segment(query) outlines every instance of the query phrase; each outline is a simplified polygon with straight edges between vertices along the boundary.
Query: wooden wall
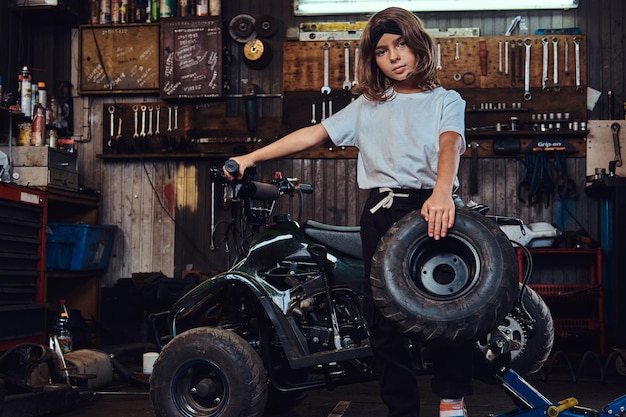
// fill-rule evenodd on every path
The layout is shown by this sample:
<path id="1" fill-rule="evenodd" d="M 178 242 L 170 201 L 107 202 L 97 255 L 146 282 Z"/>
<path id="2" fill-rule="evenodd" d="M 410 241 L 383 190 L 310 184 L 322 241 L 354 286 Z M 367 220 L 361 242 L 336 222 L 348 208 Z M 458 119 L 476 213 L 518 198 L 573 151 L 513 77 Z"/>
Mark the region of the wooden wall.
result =
<path id="1" fill-rule="evenodd" d="M 111 286 L 119 277 L 127 277 L 136 272 L 162 271 L 169 276 L 179 276 L 186 267 L 208 271 L 223 270 L 234 255 L 235 247 L 224 248 L 221 237 L 231 214 L 222 204 L 222 190 L 218 187 L 212 196 L 209 167 L 222 164 L 224 159 L 107 161 L 97 158 L 102 152 L 103 103 L 111 101 L 156 101 L 157 97 L 77 97 L 75 109 L 79 109 L 76 124 L 84 142 L 79 147 L 81 176 L 87 186 L 102 190 L 103 203 L 102 222 L 119 225 L 121 231 L 115 245 L 112 262 L 103 280 L 103 286 Z M 526 18 L 528 35 L 538 28 L 579 27 L 587 37 L 587 76 L 589 86 L 603 92 L 597 105 L 589 114 L 590 119 L 605 119 L 609 108 L 605 92 L 612 88 L 616 99 L 615 116 L 622 117 L 621 104 L 625 96 L 623 60 L 624 46 L 623 18 L 625 11 L 621 0 L 603 0 L 601 6 L 589 0 L 582 0 L 579 9 L 570 11 L 454 13 L 421 14 L 427 28 L 479 27 L 483 36 L 502 35 L 514 17 L 520 13 Z M 530 207 L 517 199 L 517 188 L 523 174 L 523 162 L 515 158 L 479 158 L 478 194 L 471 196 L 467 188 L 471 159 L 463 158 L 460 169 L 461 187 L 459 191 L 464 199 L 490 205 L 492 214 L 521 217 L 526 222 L 547 221 L 573 231 L 584 226 L 594 239 L 598 237 L 597 204 L 584 196 L 585 176 L 585 158 L 567 158 L 567 168 L 579 191 L 579 197 L 565 202 L 565 206 L 575 215 L 576 221 L 567 215 L 562 203 L 554 198 L 550 204 Z M 226 104 L 229 117 L 242 117 L 244 113 L 242 94 L 246 86 L 257 83 L 263 96 L 259 101 L 259 117 L 281 117 L 283 113 L 282 82 L 282 46 L 285 30 L 302 22 L 322 19 L 293 17 L 289 0 L 223 1 L 222 12 L 225 22 L 241 12 L 257 16 L 271 14 L 280 24 L 279 33 L 267 41 L 274 53 L 271 63 L 263 70 L 250 69 L 242 60 L 242 46 L 225 36 L 225 48 L 232 62 L 227 70 Z M 306 206 L 302 217 L 339 225 L 357 225 L 364 195 L 355 185 L 355 159 L 326 159 L 300 158 L 264 163 L 259 168 L 260 177 L 270 178 L 276 170 L 314 184 L 317 192 L 312 196 L 305 196 Z M 276 211 L 297 213 L 297 200 L 286 198 Z M 211 250 L 210 225 L 212 201 L 216 218 L 215 249 Z M 330 21 L 365 20 L 362 16 L 330 16 Z M 76 73 L 75 58 L 72 62 L 72 73 Z"/>

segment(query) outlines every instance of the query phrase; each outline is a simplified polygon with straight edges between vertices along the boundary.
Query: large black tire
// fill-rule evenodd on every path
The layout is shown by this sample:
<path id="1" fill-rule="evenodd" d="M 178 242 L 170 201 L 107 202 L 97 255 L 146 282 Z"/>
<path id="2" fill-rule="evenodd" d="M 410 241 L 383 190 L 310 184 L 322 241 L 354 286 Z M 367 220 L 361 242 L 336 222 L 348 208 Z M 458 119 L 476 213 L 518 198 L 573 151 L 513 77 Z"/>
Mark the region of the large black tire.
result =
<path id="1" fill-rule="evenodd" d="M 519 294 L 517 258 L 512 244 L 494 221 L 466 208 L 458 208 L 454 226 L 445 238 L 435 240 L 427 236 L 427 224 L 418 211 L 413 211 L 394 224 L 379 242 L 372 264 L 371 283 L 375 302 L 384 316 L 396 323 L 401 331 L 412 334 L 425 343 L 464 343 L 478 340 L 498 325 L 512 308 Z"/>
<path id="2" fill-rule="evenodd" d="M 520 349 L 511 351 L 510 368 L 523 376 L 538 372 L 549 357 L 554 343 L 554 325 L 550 310 L 543 299 L 531 288 L 526 285 L 522 297 L 523 310 L 516 308 L 507 314 L 499 328 L 506 335 L 521 345 Z M 488 365 L 485 355 L 488 347 L 488 339 L 485 343 L 477 343 L 483 365 Z"/>
<path id="3" fill-rule="evenodd" d="M 156 417 L 259 417 L 263 415 L 267 397 L 267 385 L 265 369 L 260 357 L 246 341 L 235 333 L 218 328 L 206 327 L 198 327 L 180 334 L 164 347 L 154 365 L 153 372 L 150 378 L 150 395 Z"/>

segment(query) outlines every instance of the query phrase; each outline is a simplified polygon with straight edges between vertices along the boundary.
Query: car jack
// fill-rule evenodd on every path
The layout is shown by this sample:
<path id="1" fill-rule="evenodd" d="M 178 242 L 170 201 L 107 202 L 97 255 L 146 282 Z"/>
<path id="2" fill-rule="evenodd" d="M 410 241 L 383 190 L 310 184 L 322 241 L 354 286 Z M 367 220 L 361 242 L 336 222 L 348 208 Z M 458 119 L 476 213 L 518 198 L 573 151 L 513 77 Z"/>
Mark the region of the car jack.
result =
<path id="1" fill-rule="evenodd" d="M 560 416 L 567 417 L 580 416 L 603 417 L 613 417 L 626 415 L 626 395 L 620 397 L 607 405 L 601 410 L 594 410 L 584 407 L 578 405 L 578 401 L 574 398 L 568 398 L 555 403 L 545 397 L 513 370 L 509 370 L 503 375 L 497 375 L 498 384 L 513 400 L 516 406 L 516 409 L 494 417 L 525 416 L 542 416 L 555 417 Z"/>

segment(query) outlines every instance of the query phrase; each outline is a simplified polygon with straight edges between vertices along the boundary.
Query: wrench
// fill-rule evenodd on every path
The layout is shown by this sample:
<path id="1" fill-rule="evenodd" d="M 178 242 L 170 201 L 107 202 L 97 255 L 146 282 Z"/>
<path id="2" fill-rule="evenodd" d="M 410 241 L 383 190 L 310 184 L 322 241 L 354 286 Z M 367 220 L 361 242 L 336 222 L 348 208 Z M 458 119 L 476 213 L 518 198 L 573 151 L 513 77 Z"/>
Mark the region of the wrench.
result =
<path id="1" fill-rule="evenodd" d="M 523 96 L 524 100 L 528 101 L 532 99 L 532 96 L 530 92 L 530 66 L 531 50 L 532 42 L 530 38 L 526 38 L 524 43 L 526 52 L 525 64 L 524 85 L 525 90 Z"/>
<path id="2" fill-rule="evenodd" d="M 613 137 L 614 146 L 615 154 L 615 164 L 617 167 L 621 167 L 622 165 L 621 149 L 620 148 L 619 138 L 620 124 L 616 122 L 611 125 L 611 129 Z"/>
<path id="3" fill-rule="evenodd" d="M 156 129 L 154 133 L 158 135 L 159 133 L 160 135 L 160 105 L 156 105 L 155 107 L 156 111 Z"/>
<path id="4" fill-rule="evenodd" d="M 343 89 L 346 90 L 350 90 L 352 85 L 349 79 L 349 61 L 350 45 L 347 41 L 344 44 L 344 70 L 345 78 L 343 84 Z"/>
<path id="5" fill-rule="evenodd" d="M 321 88 L 321 93 L 327 95 L 331 93 L 331 89 L 329 85 L 329 52 L 330 46 L 327 42 L 323 44 L 324 56 L 324 84 Z"/>
<path id="6" fill-rule="evenodd" d="M 357 42 L 355 45 L 354 71 L 354 78 L 352 82 L 353 87 L 358 85 L 358 73 L 359 53 L 359 45 Z"/>
<path id="7" fill-rule="evenodd" d="M 178 105 L 174 105 L 174 130 L 178 130 Z"/>
<path id="8" fill-rule="evenodd" d="M 441 47 L 441 43 L 439 40 L 437 43 L 437 64 L 436 69 L 438 70 L 442 70 L 442 66 Z"/>
<path id="9" fill-rule="evenodd" d="M 576 92 L 582 95 L 583 91 L 581 81 L 581 77 L 580 54 L 580 37 L 576 37 L 572 40 L 575 46 L 575 55 L 576 63 L 575 61 L 576 68 L 575 66 L 576 82 Z"/>
<path id="10" fill-rule="evenodd" d="M 312 106 L 312 113 L 311 124 L 316 124 L 316 105 L 313 101 Z"/>
<path id="11" fill-rule="evenodd" d="M 503 44 L 501 40 L 499 40 L 498 45 L 498 69 L 499 73 L 502 73 L 503 71 L 503 59 L 502 61 L 503 55 Z"/>
<path id="12" fill-rule="evenodd" d="M 148 135 L 153 135 L 152 127 L 153 111 L 153 107 L 151 104 L 149 107 L 148 105 L 149 117 L 149 128 L 147 134 Z"/>
<path id="13" fill-rule="evenodd" d="M 135 104 L 132 108 L 132 109 L 134 113 L 134 131 L 133 138 L 137 138 L 139 136 L 138 131 L 138 106 L 136 105 Z"/>
<path id="14" fill-rule="evenodd" d="M 559 82 L 558 77 L 558 38 L 554 37 L 552 38 L 553 50 L 554 61 L 553 68 L 553 88 L 555 92 L 559 92 L 560 90 Z"/>
<path id="15" fill-rule="evenodd" d="M 517 41 L 518 53 L 518 80 L 520 83 L 523 82 L 523 61 L 524 63 L 523 53 L 522 49 L 523 43 L 522 39 L 518 39 Z"/>
<path id="16" fill-rule="evenodd" d="M 115 133 L 114 128 L 114 120 L 115 108 L 112 104 L 108 107 L 108 111 L 110 115 L 110 137 L 113 138 L 114 138 Z"/>
<path id="17" fill-rule="evenodd" d="M 564 41 L 565 45 L 564 50 L 564 71 L 565 75 L 569 75 L 569 58 L 568 60 L 569 54 L 569 43 L 568 38 L 565 38 Z"/>
<path id="18" fill-rule="evenodd" d="M 118 140 L 122 139 L 122 118 L 121 116 L 118 120 L 118 126 L 116 140 Z"/>
<path id="19" fill-rule="evenodd" d="M 170 132 L 172 131 L 172 106 L 168 106 L 168 126 L 167 131 Z"/>
<path id="20" fill-rule="evenodd" d="M 459 52 L 460 46 L 459 42 L 457 41 L 456 40 L 455 47 L 455 60 L 459 60 L 460 58 Z"/>
<path id="21" fill-rule="evenodd" d="M 541 41 L 543 49 L 542 75 L 542 88 L 543 92 L 548 91 L 548 75 L 549 57 L 548 40 L 545 36 Z"/>
<path id="22" fill-rule="evenodd" d="M 505 62 L 505 75 L 508 75 L 509 73 L 509 42 L 507 39 L 505 42 L 505 58 L 504 56 Z"/>
<path id="23" fill-rule="evenodd" d="M 516 43 L 514 39 L 511 43 L 511 84 L 512 86 L 516 86 L 516 73 L 515 75 L 516 67 Z"/>
<path id="24" fill-rule="evenodd" d="M 142 115 L 142 122 L 141 131 L 139 135 L 143 137 L 147 136 L 146 135 L 145 129 L 146 125 L 146 111 L 147 107 L 146 105 L 142 105 L 141 107 Z"/>

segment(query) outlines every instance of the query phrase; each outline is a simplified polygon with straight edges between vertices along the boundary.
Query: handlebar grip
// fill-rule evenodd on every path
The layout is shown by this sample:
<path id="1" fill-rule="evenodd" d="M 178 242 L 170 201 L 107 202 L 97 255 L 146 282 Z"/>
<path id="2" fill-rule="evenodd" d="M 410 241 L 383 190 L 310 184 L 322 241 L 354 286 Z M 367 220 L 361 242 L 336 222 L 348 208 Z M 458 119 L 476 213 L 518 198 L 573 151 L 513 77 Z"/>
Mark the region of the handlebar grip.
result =
<path id="1" fill-rule="evenodd" d="M 310 184 L 301 183 L 299 186 L 299 190 L 304 194 L 312 194 L 314 191 L 314 186 Z"/>
<path id="2" fill-rule="evenodd" d="M 236 160 L 230 159 L 225 162 L 224 166 L 226 170 L 229 174 L 237 174 L 239 171 L 239 165 Z"/>
<path id="3" fill-rule="evenodd" d="M 250 198 L 257 200 L 269 201 L 278 199 L 280 195 L 279 189 L 273 184 L 254 181 L 251 181 L 249 186 L 246 192 Z"/>

